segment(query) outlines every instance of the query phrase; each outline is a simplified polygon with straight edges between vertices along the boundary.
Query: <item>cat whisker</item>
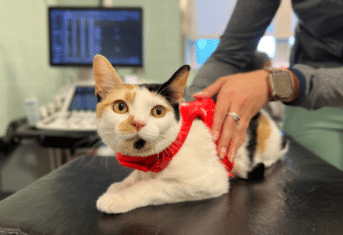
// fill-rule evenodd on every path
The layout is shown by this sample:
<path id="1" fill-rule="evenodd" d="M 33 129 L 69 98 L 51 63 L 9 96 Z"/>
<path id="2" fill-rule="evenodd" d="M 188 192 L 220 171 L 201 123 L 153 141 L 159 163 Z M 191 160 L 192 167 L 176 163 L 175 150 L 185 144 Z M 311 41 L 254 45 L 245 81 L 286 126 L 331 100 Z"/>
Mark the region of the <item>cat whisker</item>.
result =
<path id="1" fill-rule="evenodd" d="M 106 123 L 102 122 L 101 125 L 102 126 L 106 127 L 110 127 L 113 128 L 115 124 L 115 122 L 104 122 Z"/>
<path id="2" fill-rule="evenodd" d="M 122 141 L 116 137 L 114 137 L 110 142 L 110 146 L 114 146 L 112 145 L 116 142 L 120 143 Z"/>
<path id="3" fill-rule="evenodd" d="M 113 135 L 116 133 L 113 131 L 105 131 L 107 132 L 103 132 L 100 134 L 105 135 Z"/>
<path id="4" fill-rule="evenodd" d="M 88 164 L 91 165 L 95 158 L 96 157 L 92 157 L 90 161 L 89 160 Z"/>
<path id="5" fill-rule="evenodd" d="M 112 161 L 112 159 L 109 159 L 113 157 L 109 156 L 105 156 L 107 157 L 102 157 L 104 158 L 103 163 L 104 161 L 106 171 L 110 170 L 109 167 L 109 161 Z"/>
<path id="6" fill-rule="evenodd" d="M 115 131 L 114 127 L 112 126 L 114 125 L 102 125 L 103 128 L 106 128 L 107 131 Z"/>

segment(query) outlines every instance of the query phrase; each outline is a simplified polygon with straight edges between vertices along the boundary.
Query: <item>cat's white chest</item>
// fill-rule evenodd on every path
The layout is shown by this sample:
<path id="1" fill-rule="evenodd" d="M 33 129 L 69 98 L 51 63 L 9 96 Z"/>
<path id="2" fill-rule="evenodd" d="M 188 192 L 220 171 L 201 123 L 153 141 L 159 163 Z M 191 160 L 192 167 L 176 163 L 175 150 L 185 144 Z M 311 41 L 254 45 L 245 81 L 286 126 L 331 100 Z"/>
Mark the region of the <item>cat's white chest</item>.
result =
<path id="1" fill-rule="evenodd" d="M 210 134 L 208 129 L 200 119 L 195 119 L 184 144 L 165 170 L 157 174 L 152 175 L 157 179 L 163 181 L 167 181 L 172 180 L 188 186 L 197 193 L 199 198 L 208 198 L 208 195 L 212 195 L 212 197 L 220 195 L 228 191 L 229 184 L 227 172 L 220 162 L 216 152 L 215 145 Z M 187 200 L 192 200 L 191 197 Z"/>

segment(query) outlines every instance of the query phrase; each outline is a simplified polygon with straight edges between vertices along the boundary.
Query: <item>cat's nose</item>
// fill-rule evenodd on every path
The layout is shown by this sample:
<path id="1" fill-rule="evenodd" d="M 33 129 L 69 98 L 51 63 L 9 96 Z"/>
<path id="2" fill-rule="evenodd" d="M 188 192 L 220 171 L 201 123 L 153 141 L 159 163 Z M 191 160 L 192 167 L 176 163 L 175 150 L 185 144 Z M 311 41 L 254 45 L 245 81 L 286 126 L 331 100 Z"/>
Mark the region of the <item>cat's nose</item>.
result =
<path id="1" fill-rule="evenodd" d="M 136 128 L 137 131 L 139 131 L 147 124 L 143 121 L 139 120 L 133 120 L 133 122 L 131 122 L 131 125 Z"/>

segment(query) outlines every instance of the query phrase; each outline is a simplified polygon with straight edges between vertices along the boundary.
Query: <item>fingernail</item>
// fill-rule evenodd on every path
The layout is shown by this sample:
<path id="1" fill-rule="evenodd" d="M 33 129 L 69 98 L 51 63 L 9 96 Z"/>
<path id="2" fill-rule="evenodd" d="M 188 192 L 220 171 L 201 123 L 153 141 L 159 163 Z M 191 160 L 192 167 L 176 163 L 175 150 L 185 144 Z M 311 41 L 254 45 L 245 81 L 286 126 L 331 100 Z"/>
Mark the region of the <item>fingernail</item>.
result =
<path id="1" fill-rule="evenodd" d="M 226 148 L 224 147 L 222 147 L 220 151 L 220 158 L 224 158 L 226 154 Z"/>
<path id="2" fill-rule="evenodd" d="M 213 131 L 213 141 L 216 142 L 219 136 L 219 132 L 217 131 Z"/>
<path id="3" fill-rule="evenodd" d="M 208 95 L 204 92 L 198 92 L 194 94 L 193 93 L 193 97 L 196 97 L 194 98 L 199 97 L 199 98 L 202 97 L 207 97 Z"/>
<path id="4" fill-rule="evenodd" d="M 202 92 L 198 92 L 193 94 L 194 98 L 196 96 L 200 96 L 204 93 Z"/>

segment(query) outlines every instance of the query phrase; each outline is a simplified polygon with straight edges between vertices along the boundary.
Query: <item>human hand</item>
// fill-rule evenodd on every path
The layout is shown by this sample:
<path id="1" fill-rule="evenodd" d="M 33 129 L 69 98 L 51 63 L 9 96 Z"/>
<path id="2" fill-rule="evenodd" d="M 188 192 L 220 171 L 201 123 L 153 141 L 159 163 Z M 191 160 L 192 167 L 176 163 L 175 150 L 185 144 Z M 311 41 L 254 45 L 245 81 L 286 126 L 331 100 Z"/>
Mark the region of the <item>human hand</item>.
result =
<path id="1" fill-rule="evenodd" d="M 268 75 L 268 72 L 264 70 L 259 70 L 247 73 L 243 73 L 222 77 L 201 92 L 193 94 L 193 97 L 197 99 L 204 98 L 209 98 L 217 94 L 217 100 L 214 114 L 214 118 L 212 128 L 213 141 L 218 142 L 217 149 L 218 155 L 223 159 L 228 152 L 228 158 L 231 163 L 238 149 L 244 142 L 246 132 L 249 126 L 250 121 L 269 100 L 267 79 Z M 239 115 L 240 120 L 236 122 L 234 118 L 228 114 L 230 111 Z"/>

